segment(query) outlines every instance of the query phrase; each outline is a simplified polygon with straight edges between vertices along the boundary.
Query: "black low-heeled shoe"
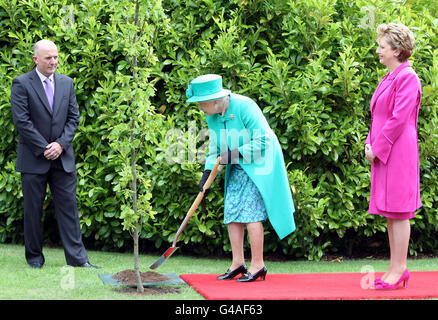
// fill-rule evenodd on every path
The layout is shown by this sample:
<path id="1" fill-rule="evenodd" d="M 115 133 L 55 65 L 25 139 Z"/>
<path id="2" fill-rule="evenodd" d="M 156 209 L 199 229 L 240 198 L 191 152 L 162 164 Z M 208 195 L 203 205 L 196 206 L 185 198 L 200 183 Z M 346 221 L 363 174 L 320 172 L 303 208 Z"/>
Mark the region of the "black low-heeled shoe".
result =
<path id="1" fill-rule="evenodd" d="M 261 280 L 265 280 L 267 273 L 267 269 L 265 265 L 264 267 L 260 269 L 260 270 L 253 274 L 252 275 L 249 271 L 244 274 L 243 276 L 238 279 L 237 278 L 237 282 L 251 282 L 256 280 L 259 278 L 261 278 Z"/>
<path id="2" fill-rule="evenodd" d="M 217 277 L 218 280 L 230 280 L 240 274 L 245 274 L 248 270 L 247 271 L 247 267 L 244 263 L 243 265 L 239 267 L 232 271 L 229 269 L 228 268 L 227 272 Z"/>

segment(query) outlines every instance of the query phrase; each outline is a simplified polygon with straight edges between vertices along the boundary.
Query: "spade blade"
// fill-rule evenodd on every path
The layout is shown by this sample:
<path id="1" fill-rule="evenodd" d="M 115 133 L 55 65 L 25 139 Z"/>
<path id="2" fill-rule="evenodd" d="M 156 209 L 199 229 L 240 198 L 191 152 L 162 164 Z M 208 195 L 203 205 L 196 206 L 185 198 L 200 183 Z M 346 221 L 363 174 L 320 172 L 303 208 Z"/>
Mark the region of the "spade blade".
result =
<path id="1" fill-rule="evenodd" d="M 173 254 L 179 247 L 170 247 L 158 258 L 156 262 L 155 262 L 148 268 L 153 269 L 154 269 L 158 268 L 161 264 L 165 262 L 165 260 Z"/>

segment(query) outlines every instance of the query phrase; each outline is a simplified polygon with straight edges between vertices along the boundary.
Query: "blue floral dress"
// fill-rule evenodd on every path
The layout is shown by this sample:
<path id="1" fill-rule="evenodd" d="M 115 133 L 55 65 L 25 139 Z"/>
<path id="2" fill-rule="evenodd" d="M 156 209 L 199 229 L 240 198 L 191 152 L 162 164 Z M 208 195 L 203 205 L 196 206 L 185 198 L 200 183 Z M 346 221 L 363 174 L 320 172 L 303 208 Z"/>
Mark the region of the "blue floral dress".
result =
<path id="1" fill-rule="evenodd" d="M 263 199 L 259 191 L 256 186 L 245 172 L 241 166 L 237 164 L 232 164 L 232 165 L 227 183 L 227 191 L 224 206 L 224 223 L 227 224 L 232 222 L 239 223 L 247 223 L 265 221 L 267 218 L 267 214 Z"/>

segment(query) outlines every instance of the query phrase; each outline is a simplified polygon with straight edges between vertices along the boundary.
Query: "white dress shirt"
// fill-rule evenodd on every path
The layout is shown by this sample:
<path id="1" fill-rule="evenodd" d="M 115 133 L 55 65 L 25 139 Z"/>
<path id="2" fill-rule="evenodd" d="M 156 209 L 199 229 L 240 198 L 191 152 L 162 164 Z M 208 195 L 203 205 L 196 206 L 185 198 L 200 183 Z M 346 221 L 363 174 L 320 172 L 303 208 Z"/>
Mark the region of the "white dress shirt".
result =
<path id="1" fill-rule="evenodd" d="M 43 85 L 43 86 L 45 90 L 46 85 L 45 80 L 47 78 L 49 79 L 53 89 L 53 93 L 55 93 L 55 89 L 54 76 L 53 74 L 48 77 L 47 77 L 40 72 L 39 72 L 37 68 L 35 68 L 36 71 Z"/>

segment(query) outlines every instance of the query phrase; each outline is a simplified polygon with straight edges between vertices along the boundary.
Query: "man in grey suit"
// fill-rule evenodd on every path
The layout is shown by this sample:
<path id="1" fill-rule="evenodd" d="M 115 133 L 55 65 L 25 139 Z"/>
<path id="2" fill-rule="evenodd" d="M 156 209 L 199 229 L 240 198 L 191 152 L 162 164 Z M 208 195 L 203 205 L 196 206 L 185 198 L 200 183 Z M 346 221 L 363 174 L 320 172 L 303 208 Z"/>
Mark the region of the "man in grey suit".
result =
<path id="1" fill-rule="evenodd" d="M 41 227 L 42 209 L 48 182 L 53 198 L 60 237 L 63 245 L 67 264 L 72 266 L 89 267 L 96 267 L 89 263 L 87 253 L 83 244 L 78 215 L 76 195 L 77 180 L 72 142 L 79 124 L 80 117 L 76 101 L 73 80 L 67 76 L 55 73 L 58 65 L 58 51 L 56 45 L 48 40 L 40 40 L 35 44 L 33 59 L 36 65 L 35 69 L 14 79 L 12 83 L 11 102 L 13 119 L 19 138 L 17 155 L 16 170 L 21 173 L 22 187 L 24 202 L 24 228 L 25 254 L 27 262 L 31 267 L 41 268 L 45 261 L 42 249 L 42 232 Z"/>

